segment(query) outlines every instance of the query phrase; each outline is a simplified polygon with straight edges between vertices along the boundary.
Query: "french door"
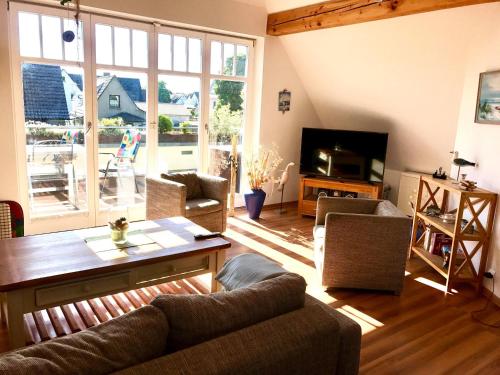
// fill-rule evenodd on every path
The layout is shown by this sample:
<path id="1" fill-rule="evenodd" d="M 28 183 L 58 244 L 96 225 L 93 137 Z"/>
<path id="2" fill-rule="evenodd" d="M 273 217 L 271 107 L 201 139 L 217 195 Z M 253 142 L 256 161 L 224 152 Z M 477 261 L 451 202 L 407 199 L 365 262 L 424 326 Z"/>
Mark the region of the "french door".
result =
<path id="1" fill-rule="evenodd" d="M 248 125 L 250 79 L 253 45 L 245 40 L 95 15 L 81 14 L 78 25 L 66 11 L 40 6 L 12 3 L 10 7 L 12 40 L 12 60 L 20 191 L 25 209 L 27 234 L 101 225 L 122 216 L 135 220 L 145 219 L 145 175 L 164 172 L 201 171 L 225 177 L 229 176 L 228 158 L 233 138 L 237 140 L 240 165 L 243 149 L 251 143 L 251 132 Z M 76 39 L 66 42 L 60 37 L 64 31 L 72 31 Z"/>

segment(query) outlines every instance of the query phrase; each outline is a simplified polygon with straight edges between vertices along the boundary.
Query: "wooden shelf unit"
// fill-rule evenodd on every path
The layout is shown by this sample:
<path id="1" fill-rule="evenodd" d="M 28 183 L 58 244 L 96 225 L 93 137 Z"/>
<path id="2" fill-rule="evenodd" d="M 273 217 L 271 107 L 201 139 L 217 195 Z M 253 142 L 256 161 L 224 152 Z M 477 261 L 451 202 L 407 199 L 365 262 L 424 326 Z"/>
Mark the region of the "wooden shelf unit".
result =
<path id="1" fill-rule="evenodd" d="M 472 284 L 478 293 L 480 292 L 487 259 L 496 206 L 497 194 L 480 188 L 470 192 L 462 190 L 454 180 L 438 180 L 426 175 L 420 177 L 416 208 L 414 217 L 409 256 L 416 254 L 446 279 L 446 291 L 451 292 L 454 283 L 464 282 Z M 428 225 L 452 238 L 449 265 L 447 269 L 443 267 L 443 257 L 429 253 L 423 246 L 425 234 L 425 229 L 419 237 L 417 228 Z M 456 218 L 454 223 L 445 223 L 438 217 L 426 216 L 425 211 L 429 205 L 437 205 L 442 213 L 454 213 Z M 447 211 L 451 199 L 456 199 L 458 206 L 456 210 Z M 462 219 L 469 220 L 468 225 L 462 228 Z M 474 225 L 474 231 L 469 230 Z M 437 199 L 438 194 L 441 199 Z"/>
<path id="2" fill-rule="evenodd" d="M 312 193 L 313 188 L 335 190 L 347 192 L 352 192 L 364 194 L 373 199 L 379 199 L 382 197 L 383 187 L 383 183 L 375 183 L 359 182 L 325 179 L 313 177 L 301 176 L 299 186 L 298 211 L 298 215 L 312 216 L 316 216 L 317 195 Z"/>

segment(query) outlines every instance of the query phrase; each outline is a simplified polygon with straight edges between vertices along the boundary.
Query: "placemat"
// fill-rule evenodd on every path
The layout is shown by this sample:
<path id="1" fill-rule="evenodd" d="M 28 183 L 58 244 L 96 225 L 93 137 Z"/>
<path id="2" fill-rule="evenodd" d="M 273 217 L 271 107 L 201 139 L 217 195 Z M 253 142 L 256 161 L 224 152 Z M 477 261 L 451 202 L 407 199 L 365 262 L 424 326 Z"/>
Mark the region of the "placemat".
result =
<path id="1" fill-rule="evenodd" d="M 84 239 L 88 246 L 96 253 L 105 251 L 114 250 L 121 250 L 133 247 L 137 247 L 145 245 L 156 244 L 156 242 L 141 231 L 141 230 L 129 232 L 127 238 L 127 242 L 119 245 L 114 243 L 111 239 L 110 234 L 98 236 L 89 237 Z"/>

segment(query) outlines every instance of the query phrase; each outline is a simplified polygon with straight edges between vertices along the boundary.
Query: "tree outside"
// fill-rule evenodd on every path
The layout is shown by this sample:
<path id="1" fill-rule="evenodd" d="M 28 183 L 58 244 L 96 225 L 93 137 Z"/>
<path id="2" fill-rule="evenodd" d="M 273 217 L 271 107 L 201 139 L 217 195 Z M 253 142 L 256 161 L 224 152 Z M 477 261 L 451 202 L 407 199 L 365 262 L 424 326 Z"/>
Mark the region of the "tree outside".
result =
<path id="1" fill-rule="evenodd" d="M 245 83 L 226 80 L 216 80 L 214 83 L 214 91 L 217 96 L 217 99 L 214 110 L 211 114 L 210 120 L 213 136 L 212 142 L 219 144 L 230 144 L 232 136 L 239 134 L 243 120 L 243 92 Z M 237 76 L 244 76 L 246 67 L 246 56 L 239 54 L 236 58 L 236 68 L 235 72 Z M 233 58 L 226 59 L 224 73 L 228 75 L 233 75 Z"/>
<path id="2" fill-rule="evenodd" d="M 166 87 L 166 83 L 163 81 L 159 81 L 158 86 L 158 99 L 160 103 L 171 103 L 171 98 L 172 92 Z"/>
<path id="3" fill-rule="evenodd" d="M 159 115 L 158 123 L 159 131 L 160 134 L 165 134 L 173 130 L 173 122 L 170 117 L 162 114 L 163 115 Z"/>
<path id="4" fill-rule="evenodd" d="M 224 105 L 229 105 L 231 111 L 235 111 L 242 110 L 243 99 L 242 94 L 244 86 L 244 82 L 238 82 L 226 80 L 216 80 L 214 83 L 214 91 L 218 98 L 217 106 Z M 236 76 L 244 76 L 246 67 L 246 56 L 242 55 L 236 56 Z M 233 58 L 228 58 L 225 63 L 224 74 L 232 75 L 233 69 Z"/>

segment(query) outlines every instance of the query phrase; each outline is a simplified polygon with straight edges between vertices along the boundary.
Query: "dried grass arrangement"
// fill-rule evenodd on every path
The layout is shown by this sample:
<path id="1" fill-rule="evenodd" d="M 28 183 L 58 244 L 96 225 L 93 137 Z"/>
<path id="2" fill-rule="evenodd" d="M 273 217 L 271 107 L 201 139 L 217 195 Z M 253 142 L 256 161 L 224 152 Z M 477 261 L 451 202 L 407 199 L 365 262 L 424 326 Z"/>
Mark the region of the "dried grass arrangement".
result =
<path id="1" fill-rule="evenodd" d="M 252 190 L 262 190 L 264 184 L 272 179 L 272 175 L 276 168 L 280 165 L 283 160 L 278 153 L 277 146 L 273 145 L 271 149 L 260 148 L 257 154 L 252 153 L 251 157 L 246 161 L 247 173 L 249 185 Z"/>

